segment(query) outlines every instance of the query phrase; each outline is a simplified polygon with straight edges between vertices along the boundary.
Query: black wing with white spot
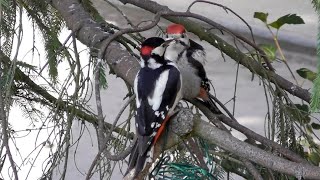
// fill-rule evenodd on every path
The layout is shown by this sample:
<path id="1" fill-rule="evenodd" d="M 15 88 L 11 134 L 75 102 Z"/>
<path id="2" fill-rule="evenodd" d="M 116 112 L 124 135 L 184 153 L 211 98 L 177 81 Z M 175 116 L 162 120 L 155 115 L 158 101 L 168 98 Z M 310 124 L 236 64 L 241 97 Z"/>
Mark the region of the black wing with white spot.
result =
<path id="1" fill-rule="evenodd" d="M 147 67 L 141 69 L 136 76 L 134 89 L 136 96 L 136 103 L 137 107 L 136 118 L 136 130 L 138 139 L 129 159 L 129 164 L 127 174 L 133 173 L 133 178 L 143 169 L 147 158 L 153 143 L 155 136 L 162 124 L 164 120 L 172 110 L 181 97 L 181 82 L 179 69 L 169 64 L 160 67 L 155 69 L 151 69 Z"/>
<path id="2" fill-rule="evenodd" d="M 137 95 L 138 99 L 136 119 L 136 124 L 137 134 L 141 137 L 139 141 L 139 149 L 140 153 L 146 153 L 149 149 L 152 143 L 153 143 L 153 139 L 164 120 L 167 117 L 168 113 L 173 107 L 175 103 L 176 99 L 181 87 L 181 83 L 180 74 L 179 70 L 173 66 L 169 65 L 165 65 L 157 69 L 151 70 L 146 68 L 140 70 L 137 83 Z"/>

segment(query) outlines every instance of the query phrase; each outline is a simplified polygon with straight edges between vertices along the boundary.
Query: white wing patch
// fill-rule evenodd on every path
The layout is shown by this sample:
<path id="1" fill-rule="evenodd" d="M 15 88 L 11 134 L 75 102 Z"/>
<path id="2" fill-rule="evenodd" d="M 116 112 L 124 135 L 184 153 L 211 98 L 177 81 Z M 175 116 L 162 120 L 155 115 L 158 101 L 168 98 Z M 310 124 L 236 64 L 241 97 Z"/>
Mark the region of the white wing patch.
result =
<path id="1" fill-rule="evenodd" d="M 156 62 L 156 60 L 152 58 L 151 57 L 148 61 L 148 67 L 152 69 L 156 69 L 160 67 L 161 66 L 163 65 L 161 64 Z"/>
<path id="2" fill-rule="evenodd" d="M 168 79 L 169 74 L 169 70 L 164 70 L 166 71 L 163 71 L 157 80 L 155 86 L 154 92 L 152 97 L 148 97 L 148 102 L 150 106 L 151 106 L 154 111 L 157 111 L 159 108 L 161 104 L 162 100 L 163 94 L 165 90 Z"/>
<path id="3" fill-rule="evenodd" d="M 138 88 L 138 76 L 140 71 L 139 71 L 136 76 L 134 82 L 134 91 L 136 95 L 136 104 L 137 108 L 139 108 L 141 104 L 141 100 L 139 99 Z"/>
<path id="4" fill-rule="evenodd" d="M 192 55 L 193 58 L 198 61 L 202 64 L 205 65 L 206 61 L 206 55 L 205 51 L 201 50 L 197 50 L 193 52 Z"/>

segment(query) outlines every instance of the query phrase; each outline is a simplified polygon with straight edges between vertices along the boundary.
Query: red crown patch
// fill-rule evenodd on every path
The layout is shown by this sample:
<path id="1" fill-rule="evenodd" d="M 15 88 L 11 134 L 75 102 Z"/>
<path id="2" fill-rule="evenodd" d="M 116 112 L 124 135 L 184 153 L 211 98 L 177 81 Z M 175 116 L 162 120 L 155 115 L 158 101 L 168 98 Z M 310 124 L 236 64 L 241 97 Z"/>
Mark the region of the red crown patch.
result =
<path id="1" fill-rule="evenodd" d="M 173 25 L 169 25 L 166 30 L 166 33 L 169 34 L 181 34 L 186 32 L 185 27 L 183 25 L 179 24 L 171 24 Z"/>

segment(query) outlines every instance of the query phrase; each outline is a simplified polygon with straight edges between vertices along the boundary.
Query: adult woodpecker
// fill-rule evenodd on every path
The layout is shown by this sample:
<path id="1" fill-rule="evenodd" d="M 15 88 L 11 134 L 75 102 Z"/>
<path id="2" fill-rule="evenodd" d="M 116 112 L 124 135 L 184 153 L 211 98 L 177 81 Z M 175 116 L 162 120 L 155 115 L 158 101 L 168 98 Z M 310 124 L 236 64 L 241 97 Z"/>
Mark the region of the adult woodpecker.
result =
<path id="1" fill-rule="evenodd" d="M 176 63 L 182 75 L 183 79 L 183 97 L 188 99 L 197 98 L 195 97 L 201 98 L 208 107 L 215 113 L 220 114 L 221 112 L 209 96 L 213 96 L 209 93 L 210 89 L 210 83 L 203 65 L 204 65 L 206 61 L 205 52 L 204 48 L 199 44 L 192 40 L 187 37 L 186 31 L 183 25 L 177 24 L 172 24 L 167 27 L 166 32 L 166 39 L 169 40 L 174 39 L 170 43 L 166 50 L 164 57 Z"/>
<path id="2" fill-rule="evenodd" d="M 135 178 L 138 174 L 144 168 L 145 162 L 152 147 L 156 143 L 164 128 L 166 123 L 174 113 L 174 109 L 181 98 L 181 93 L 182 81 L 180 72 L 176 66 L 172 61 L 166 60 L 163 56 L 168 42 L 165 42 L 162 38 L 156 37 L 146 39 L 142 44 L 140 49 L 141 61 L 141 68 L 136 77 L 134 83 L 134 90 L 136 97 L 136 104 L 137 108 L 135 120 L 136 132 L 138 137 L 137 142 L 131 154 L 129 161 L 129 165 L 126 175 Z"/>

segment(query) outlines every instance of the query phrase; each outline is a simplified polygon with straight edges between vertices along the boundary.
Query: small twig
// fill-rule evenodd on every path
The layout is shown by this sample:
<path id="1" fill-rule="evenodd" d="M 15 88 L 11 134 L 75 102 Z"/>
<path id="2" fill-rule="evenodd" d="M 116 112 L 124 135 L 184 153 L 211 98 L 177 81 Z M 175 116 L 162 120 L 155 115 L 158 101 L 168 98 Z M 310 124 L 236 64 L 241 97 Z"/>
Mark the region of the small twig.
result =
<path id="1" fill-rule="evenodd" d="M 66 48 L 65 46 L 66 44 L 73 35 L 74 37 L 75 33 L 82 27 L 77 27 L 79 28 L 71 32 L 60 47 L 56 52 L 56 53 L 60 53 L 62 50 Z M 42 72 L 46 67 L 49 63 L 49 61 L 48 60 L 40 70 L 39 73 L 40 75 Z"/>
<path id="2" fill-rule="evenodd" d="M 149 24 L 145 26 L 141 27 L 128 28 L 126 29 L 121 30 L 110 36 L 101 43 L 101 47 L 98 56 L 99 59 L 103 59 L 103 58 L 105 54 L 106 49 L 113 40 L 117 38 L 117 37 L 127 33 L 139 32 L 147 30 L 152 28 L 157 25 L 157 24 L 160 20 L 161 15 L 165 13 L 164 12 L 160 12 L 156 14 L 153 21 Z"/>
<path id="3" fill-rule="evenodd" d="M 234 117 L 236 105 L 236 98 L 237 92 L 238 82 L 239 70 L 240 64 L 238 61 L 237 65 L 236 76 L 234 87 L 233 103 L 233 110 L 232 114 Z"/>
<path id="4" fill-rule="evenodd" d="M 293 79 L 295 80 L 296 84 L 296 85 L 300 85 L 299 84 L 296 78 L 288 64 L 284 55 L 281 48 L 277 38 L 277 35 L 274 35 L 274 34 L 268 25 L 267 26 L 267 27 L 271 33 L 273 37 L 274 43 L 275 41 L 276 46 L 279 51 L 281 58 L 282 62 L 284 62 L 284 63 L 288 69 Z"/>
<path id="5" fill-rule="evenodd" d="M 19 180 L 18 175 L 15 162 L 14 162 L 11 151 L 10 152 L 9 141 L 9 131 L 7 130 L 8 126 L 8 124 L 5 110 L 4 109 L 3 97 L 3 93 L 1 89 L 0 90 L 0 117 L 2 121 L 2 132 L 3 136 L 2 140 L 5 148 L 6 148 L 6 153 L 8 156 L 15 179 L 15 180 Z"/>
<path id="6" fill-rule="evenodd" d="M 95 90 L 96 102 L 98 117 L 98 138 L 99 150 L 100 152 L 103 147 L 105 137 L 104 136 L 104 131 L 103 127 L 104 125 L 104 121 L 102 107 L 100 93 L 100 76 L 101 72 L 100 72 L 102 64 L 100 59 L 99 58 L 95 68 Z"/>
<path id="7" fill-rule="evenodd" d="M 255 45 L 255 41 L 252 29 L 248 22 L 247 22 L 238 14 L 228 7 L 218 3 L 202 0 L 197 0 L 190 4 L 187 10 L 187 12 L 190 12 L 191 7 L 195 4 L 198 3 L 206 3 L 221 7 L 228 13 L 228 11 L 229 11 L 240 19 L 248 28 L 250 32 L 251 37 L 253 42 L 252 44 L 248 44 L 250 45 L 254 48 L 260 53 L 268 67 L 271 71 L 274 71 L 274 69 L 271 64 L 270 61 L 263 50 L 258 46 Z M 221 25 L 219 26 L 223 27 L 223 28 L 220 29 L 223 30 L 234 35 L 236 33 L 229 29 L 225 28 Z M 246 38 L 242 39 L 238 37 L 236 37 L 242 40 L 246 39 Z M 245 42 L 247 43 L 251 41 L 248 41 L 248 42 L 244 41 Z M 252 46 L 253 45 L 255 46 Z"/>
<path id="8" fill-rule="evenodd" d="M 249 45 L 258 51 L 258 52 L 262 54 L 262 56 L 270 71 L 274 71 L 274 69 L 271 64 L 270 61 L 264 51 L 258 46 L 257 45 L 246 38 L 237 33 L 232 31 L 225 27 L 220 24 L 217 23 L 208 18 L 194 13 L 188 12 L 165 12 L 167 13 L 163 13 L 162 16 L 175 16 L 188 17 L 192 17 L 203 21 L 207 23 L 232 35 L 236 37 Z"/>
<path id="9" fill-rule="evenodd" d="M 109 133 L 107 137 L 106 136 L 106 140 L 103 145 L 102 143 L 100 146 L 99 151 L 92 163 L 88 171 L 86 178 L 86 180 L 89 180 L 91 176 L 91 173 L 96 164 L 100 157 L 103 152 L 105 151 L 105 154 L 107 158 L 114 161 L 118 161 L 123 159 L 128 156 L 132 149 L 134 144 L 135 144 L 137 138 L 135 137 L 134 139 L 127 149 L 126 149 L 121 153 L 117 155 L 112 155 L 111 152 L 110 152 L 106 150 L 108 143 L 109 140 L 116 125 L 122 114 L 128 105 L 135 99 L 135 95 L 134 95 L 129 98 L 129 99 L 120 110 L 113 123 L 109 131 Z M 101 108 L 101 104 L 98 106 L 97 104 L 97 108 Z M 100 93 L 100 90 L 96 91 L 96 93 Z M 99 88 L 98 89 L 101 87 L 97 87 L 97 83 L 95 88 Z M 102 108 L 100 111 L 102 112 Z"/>
<path id="10" fill-rule="evenodd" d="M 11 71 L 9 75 L 8 81 L 6 83 L 7 87 L 5 92 L 2 91 L 2 88 L 0 88 L 0 118 L 2 126 L 2 136 L 3 145 L 6 149 L 6 153 L 8 156 L 9 160 L 15 179 L 16 180 L 18 180 L 18 173 L 17 168 L 12 155 L 9 144 L 9 134 L 10 132 L 8 131 L 9 125 L 7 117 L 7 113 L 10 111 L 5 111 L 5 109 L 9 110 L 10 106 L 10 102 L 11 96 L 10 98 L 11 93 L 11 89 L 15 75 L 17 58 L 20 49 L 22 38 L 23 29 L 22 22 L 22 9 L 20 6 L 19 16 L 20 15 L 19 20 L 20 18 L 19 25 L 18 29 L 19 27 L 18 35 L 17 39 L 18 39 L 17 45 L 17 49 L 13 60 L 11 66 Z M 4 72 L 0 72 L 0 77 L 2 76 Z M 2 63 L 2 59 L 1 57 L 1 61 Z M 7 103 L 7 108 L 6 106 Z"/>
<path id="11" fill-rule="evenodd" d="M 237 121 L 233 115 L 225 106 L 221 101 L 211 94 L 209 94 L 210 98 L 212 98 L 215 102 L 219 104 L 219 105 L 228 115 L 232 120 Z"/>
<path id="12" fill-rule="evenodd" d="M 224 123 L 231 127 L 247 136 L 249 138 L 255 139 L 257 141 L 265 145 L 266 146 L 272 147 L 274 151 L 280 153 L 287 158 L 291 160 L 296 162 L 307 163 L 307 161 L 295 153 L 290 150 L 283 147 L 275 142 L 268 139 L 255 132 L 240 124 L 236 121 L 227 117 L 228 116 L 222 115 L 214 115 L 211 111 L 198 101 L 190 100 L 190 102 L 198 107 L 204 114 L 208 119 L 213 117 L 216 116 Z"/>

